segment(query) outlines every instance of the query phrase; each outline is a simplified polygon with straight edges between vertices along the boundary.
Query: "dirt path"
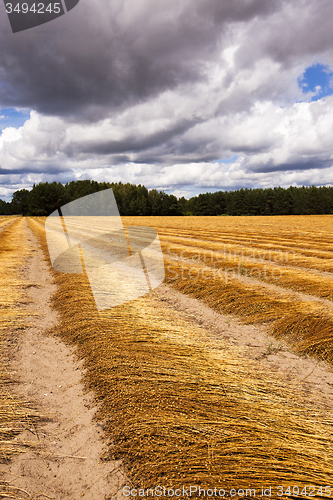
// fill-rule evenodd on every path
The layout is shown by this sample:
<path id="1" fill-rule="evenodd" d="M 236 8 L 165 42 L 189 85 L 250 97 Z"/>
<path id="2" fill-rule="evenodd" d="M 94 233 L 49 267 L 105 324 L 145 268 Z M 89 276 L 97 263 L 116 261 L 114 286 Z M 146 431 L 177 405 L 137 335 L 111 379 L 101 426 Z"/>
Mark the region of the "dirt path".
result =
<path id="1" fill-rule="evenodd" d="M 42 252 L 38 247 L 36 239 L 28 228 L 26 221 L 21 219 L 22 244 L 30 246 L 31 254 L 22 270 L 27 281 L 27 301 L 32 313 L 39 314 L 28 319 L 33 326 L 20 332 L 20 340 L 12 349 L 12 359 L 11 368 L 19 383 L 15 390 L 26 399 L 36 402 L 39 409 L 50 417 L 49 421 L 36 429 L 27 430 L 20 438 L 31 440 L 35 443 L 36 449 L 14 458 L 10 466 L 0 468 L 6 471 L 4 479 L 13 481 L 12 485 L 27 491 L 34 498 L 53 498 L 59 500 L 86 498 L 88 500 L 101 500 L 122 497 L 120 488 L 125 481 L 120 462 L 101 462 L 99 458 L 103 455 L 104 447 L 101 437 L 102 429 L 92 419 L 95 411 L 92 394 L 86 394 L 81 380 L 82 372 L 72 350 L 57 338 L 49 337 L 44 333 L 57 321 L 57 315 L 50 307 L 50 298 L 56 290 Z M 22 498 L 28 498 L 22 491 Z"/>
<path id="2" fill-rule="evenodd" d="M 229 282 L 236 281 L 236 283 L 243 283 L 252 286 L 256 285 L 262 290 L 267 290 L 267 293 L 278 300 L 285 300 L 299 302 L 315 302 L 321 305 L 322 310 L 332 311 L 333 305 L 332 301 L 315 295 L 308 294 L 294 290 L 294 289 L 257 279 L 252 277 L 244 276 L 238 273 L 238 275 L 233 275 L 233 273 L 228 273 L 224 279 Z M 306 273 L 318 276 L 324 276 L 332 280 L 332 274 L 321 271 L 305 268 L 297 267 L 297 271 L 305 271 Z M 196 262 L 194 267 L 200 268 L 203 276 L 205 272 L 213 273 L 214 268 L 206 265 L 202 262 Z M 172 260 L 189 266 L 193 265 L 193 261 L 189 259 L 173 256 Z M 295 270 L 295 267 L 284 265 L 282 267 Z M 257 259 L 257 262 L 261 264 L 265 264 L 265 261 Z M 256 260 L 254 259 L 248 259 L 255 264 Z"/>

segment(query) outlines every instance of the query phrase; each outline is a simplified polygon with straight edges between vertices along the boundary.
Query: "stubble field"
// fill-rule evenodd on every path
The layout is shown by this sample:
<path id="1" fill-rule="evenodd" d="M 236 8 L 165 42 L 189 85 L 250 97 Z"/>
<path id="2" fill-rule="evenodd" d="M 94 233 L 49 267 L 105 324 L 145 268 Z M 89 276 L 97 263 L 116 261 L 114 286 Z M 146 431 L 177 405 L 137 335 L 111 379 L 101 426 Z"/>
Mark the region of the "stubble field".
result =
<path id="1" fill-rule="evenodd" d="M 272 334 L 278 339 L 284 339 L 300 353 L 312 355 L 333 362 L 333 324 L 332 320 L 333 290 L 333 237 L 332 230 L 333 216 L 282 216 L 278 217 L 205 217 L 180 219 L 174 218 L 171 223 L 166 219 L 155 222 L 163 246 L 167 273 L 166 282 L 181 291 L 204 301 L 217 311 L 236 315 L 245 323 L 268 323 Z"/>
<path id="2" fill-rule="evenodd" d="M 86 386 L 94 391 L 98 411 L 96 417 L 102 423 L 105 437 L 109 440 L 109 451 L 102 459 L 121 459 L 133 488 L 188 488 L 196 485 L 206 489 L 222 488 L 227 492 L 233 488 L 246 492 L 238 497 L 250 498 L 250 489 L 272 488 L 272 497 L 289 498 L 327 498 L 333 471 L 332 414 L 328 408 L 316 407 L 301 389 L 290 386 L 255 362 L 244 357 L 242 351 L 221 340 L 212 347 L 205 342 L 200 328 L 187 322 L 176 310 L 167 309 L 156 290 L 144 297 L 104 311 L 97 311 L 86 274 L 69 275 L 52 271 L 58 290 L 54 297 L 54 307 L 60 312 L 61 320 L 51 333 L 76 346 L 79 357 L 84 361 Z M 333 237 L 330 232 L 333 216 L 295 217 L 123 217 L 124 225 L 153 226 L 158 232 L 164 255 L 167 285 L 202 302 L 223 315 L 227 314 L 246 324 L 264 325 L 273 336 L 284 341 L 295 352 L 325 360 L 329 363 L 333 362 L 332 333 Z M 29 218 L 28 223 L 48 257 L 43 218 Z"/>

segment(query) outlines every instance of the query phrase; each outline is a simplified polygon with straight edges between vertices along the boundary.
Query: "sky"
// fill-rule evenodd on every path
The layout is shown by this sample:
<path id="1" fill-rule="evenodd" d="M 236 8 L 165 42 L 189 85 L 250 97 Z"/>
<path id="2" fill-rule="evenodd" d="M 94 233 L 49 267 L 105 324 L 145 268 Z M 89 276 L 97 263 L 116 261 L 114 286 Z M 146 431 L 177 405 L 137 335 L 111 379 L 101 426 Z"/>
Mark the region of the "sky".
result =
<path id="1" fill-rule="evenodd" d="M 333 2 L 329 0 L 131 0 L 82 0 L 68 13 L 46 24 L 12 34 L 4 5 L 0 1 L 0 198 L 9 201 L 13 192 L 19 189 L 31 189 L 33 183 L 57 181 L 63 183 L 82 179 L 139 184 L 188 198 L 199 193 L 243 188 L 333 185 Z"/>

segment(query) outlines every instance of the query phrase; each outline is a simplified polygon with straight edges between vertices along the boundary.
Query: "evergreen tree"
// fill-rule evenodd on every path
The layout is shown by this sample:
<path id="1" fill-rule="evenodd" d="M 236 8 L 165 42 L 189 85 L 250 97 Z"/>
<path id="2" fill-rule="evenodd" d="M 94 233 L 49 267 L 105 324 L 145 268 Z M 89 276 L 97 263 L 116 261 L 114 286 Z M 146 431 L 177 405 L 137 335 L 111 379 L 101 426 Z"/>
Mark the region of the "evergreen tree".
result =
<path id="1" fill-rule="evenodd" d="M 0 199 L 0 215 L 12 215 L 12 207 L 11 203 L 7 202 L 4 201 Z"/>
<path id="2" fill-rule="evenodd" d="M 225 193 L 221 191 L 217 192 L 216 192 L 212 195 L 213 201 L 213 207 L 214 215 L 221 215 L 225 213 L 226 207 L 226 202 Z"/>
<path id="3" fill-rule="evenodd" d="M 51 183 L 45 182 L 47 183 L 39 183 L 38 185 L 34 185 L 32 189 L 29 193 L 28 200 L 28 211 L 29 215 L 38 216 L 47 216 L 54 211 L 59 208 L 66 203 L 66 196 L 65 187 L 60 183 L 55 182 Z"/>
<path id="4" fill-rule="evenodd" d="M 162 199 L 162 206 L 161 215 L 164 216 L 177 216 L 182 215 L 182 213 L 178 206 L 178 202 L 177 198 L 173 195 L 169 195 L 165 193 L 162 191 L 160 195 Z"/>
<path id="5" fill-rule="evenodd" d="M 161 198 L 157 190 L 153 189 L 149 191 L 148 196 L 149 214 L 153 216 L 157 216 L 161 214 L 162 208 Z"/>
<path id="6" fill-rule="evenodd" d="M 186 200 L 183 196 L 179 200 L 174 196 L 155 189 L 148 191 L 146 187 L 142 185 L 103 182 L 99 183 L 91 180 L 70 181 L 64 186 L 60 183 L 41 183 L 34 185 L 31 191 L 24 189 L 14 192 L 11 203 L 6 203 L 0 200 L 0 210 L 4 216 L 11 213 L 26 215 L 48 215 L 55 210 L 70 202 L 85 196 L 107 189 L 112 187 L 120 215 L 125 216 L 150 216 L 207 215 L 255 216 L 264 215 L 298 215 L 333 214 L 333 187 L 304 187 L 297 188 L 292 186 L 287 189 L 280 187 L 265 189 L 241 189 L 233 191 L 220 191 L 213 193 L 203 193 Z M 89 211 L 89 201 L 86 209 Z"/>
<path id="7" fill-rule="evenodd" d="M 196 208 L 194 214 L 197 215 L 212 215 L 212 213 L 214 209 L 212 196 L 209 192 L 204 194 L 199 194 L 197 198 Z"/>
<path id="8" fill-rule="evenodd" d="M 29 213 L 29 202 L 30 192 L 26 189 L 20 189 L 22 190 L 15 191 L 13 194 L 11 202 L 11 210 L 13 214 L 20 214 L 24 216 L 28 215 Z"/>

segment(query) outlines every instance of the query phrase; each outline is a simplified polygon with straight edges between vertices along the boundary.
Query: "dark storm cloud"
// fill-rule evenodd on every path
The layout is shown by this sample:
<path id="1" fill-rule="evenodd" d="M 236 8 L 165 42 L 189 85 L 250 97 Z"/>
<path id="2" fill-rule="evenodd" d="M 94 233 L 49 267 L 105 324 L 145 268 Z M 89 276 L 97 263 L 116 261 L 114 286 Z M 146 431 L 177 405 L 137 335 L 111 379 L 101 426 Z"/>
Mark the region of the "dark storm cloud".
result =
<path id="1" fill-rule="evenodd" d="M 176 135 L 181 135 L 192 127 L 193 127 L 194 123 L 198 123 L 198 120 L 194 121 L 183 120 L 179 123 L 178 123 L 168 130 L 164 130 L 151 134 L 145 138 L 139 138 L 135 136 L 128 136 L 124 141 L 110 141 L 104 144 L 89 144 L 85 143 L 81 145 L 80 153 L 109 154 L 113 154 L 136 151 L 137 152 L 145 151 L 151 148 L 165 144 Z"/>
<path id="2" fill-rule="evenodd" d="M 56 175 L 60 173 L 68 170 L 67 168 L 63 168 L 59 165 L 54 165 L 51 163 L 46 164 L 41 162 L 39 166 L 34 162 L 28 163 L 22 168 L 20 168 L 13 170 L 9 169 L 0 167 L 0 176 L 8 176 L 12 174 L 19 175 L 31 173 L 34 174 L 40 174 L 46 171 L 48 175 Z"/>
<path id="3" fill-rule="evenodd" d="M 333 2 L 329 0 L 322 0 L 315 2 L 308 0 L 299 0 L 294 2 L 290 1 L 281 2 L 281 15 L 271 17 L 268 30 L 260 19 L 248 26 L 247 37 L 251 40 L 249 44 L 243 44 L 237 55 L 237 63 L 239 67 L 251 66 L 255 59 L 266 56 L 286 67 L 291 67 L 295 59 L 305 56 L 317 56 L 331 50 L 333 43 L 332 21 L 333 17 Z"/>
<path id="4" fill-rule="evenodd" d="M 276 0 L 212 0 L 184 2 L 181 6 L 175 1 L 161 2 L 141 1 L 138 6 L 137 2 L 95 0 L 88 3 L 81 2 L 72 12 L 44 26 L 29 31 L 1 37 L 0 70 L 1 83 L 0 90 L 0 102 L 3 107 L 25 107 L 34 109 L 44 114 L 66 115 L 75 120 L 75 115 L 82 115 L 85 119 L 94 121 L 114 108 L 120 108 L 149 98 L 166 89 L 172 89 L 181 83 L 204 79 L 202 64 L 214 58 L 226 25 L 231 22 L 243 22 L 257 16 L 266 16 L 279 8 L 280 2 Z M 1 3 L 1 30 L 6 31 L 7 18 Z M 131 15 L 131 9 L 137 11 L 135 15 Z"/>
<path id="5" fill-rule="evenodd" d="M 292 158 L 288 162 L 275 165 L 273 161 L 269 162 L 265 165 L 261 164 L 256 166 L 251 165 L 249 168 L 250 171 L 254 173 L 259 173 L 280 172 L 296 170 L 303 170 L 301 171 L 316 169 L 325 169 L 331 167 L 333 164 L 333 160 L 327 159 L 321 159 L 320 157 L 316 156 L 317 157 L 302 159 L 298 157 Z"/>

